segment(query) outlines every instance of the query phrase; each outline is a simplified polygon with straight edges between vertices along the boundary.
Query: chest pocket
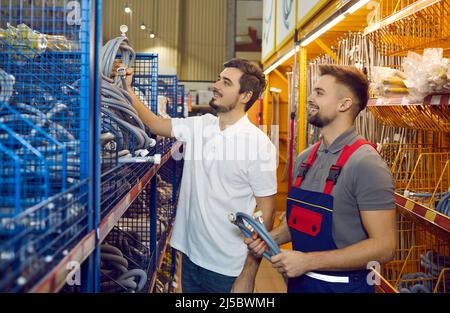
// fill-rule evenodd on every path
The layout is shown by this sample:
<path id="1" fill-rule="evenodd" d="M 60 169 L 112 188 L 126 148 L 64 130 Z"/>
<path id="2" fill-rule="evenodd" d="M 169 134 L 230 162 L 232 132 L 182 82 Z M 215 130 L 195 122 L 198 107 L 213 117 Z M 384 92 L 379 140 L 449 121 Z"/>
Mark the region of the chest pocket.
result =
<path id="1" fill-rule="evenodd" d="M 322 214 L 301 207 L 293 204 L 291 212 L 288 222 L 289 227 L 294 229 L 305 234 L 315 237 L 320 233 L 323 218 Z"/>

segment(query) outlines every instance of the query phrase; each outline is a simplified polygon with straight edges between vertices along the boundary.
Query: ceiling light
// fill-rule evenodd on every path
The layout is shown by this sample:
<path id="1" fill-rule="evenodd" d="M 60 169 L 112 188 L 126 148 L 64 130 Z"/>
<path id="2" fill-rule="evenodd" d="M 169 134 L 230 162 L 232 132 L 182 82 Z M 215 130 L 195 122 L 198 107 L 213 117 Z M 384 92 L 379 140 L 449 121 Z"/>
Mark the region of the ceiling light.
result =
<path id="1" fill-rule="evenodd" d="M 268 68 L 264 71 L 264 74 L 267 75 L 272 71 L 282 64 L 295 54 L 296 51 L 297 53 L 300 49 L 299 46 L 296 46 L 293 48 L 282 57 L 274 63 Z"/>
<path id="2" fill-rule="evenodd" d="M 371 0 L 360 0 L 356 2 L 344 12 L 333 19 L 318 30 L 303 40 L 300 43 L 302 47 L 305 47 L 310 43 L 319 37 L 330 29 L 337 24 L 343 20 L 346 16 L 355 12 L 370 1 Z"/>

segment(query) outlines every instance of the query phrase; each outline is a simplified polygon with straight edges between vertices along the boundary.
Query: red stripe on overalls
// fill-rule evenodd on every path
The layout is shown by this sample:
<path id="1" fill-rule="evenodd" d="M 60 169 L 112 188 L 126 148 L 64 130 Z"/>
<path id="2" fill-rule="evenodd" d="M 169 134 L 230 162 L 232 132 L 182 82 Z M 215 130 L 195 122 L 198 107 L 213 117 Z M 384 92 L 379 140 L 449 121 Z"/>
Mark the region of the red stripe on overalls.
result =
<path id="1" fill-rule="evenodd" d="M 310 155 L 306 161 L 307 162 L 303 162 L 300 164 L 300 168 L 303 169 L 303 175 L 298 175 L 294 185 L 298 188 L 301 184 L 306 175 L 306 174 L 311 167 L 315 161 L 317 154 L 317 152 L 321 143 L 319 140 L 314 146 Z"/>
<path id="2" fill-rule="evenodd" d="M 368 144 L 376 149 L 376 146 L 370 142 L 363 139 L 356 140 L 351 146 L 346 145 L 344 148 L 335 165 L 331 166 L 328 178 L 327 179 L 323 193 L 326 194 L 331 195 L 333 189 L 336 183 L 342 169 L 353 153 L 357 150 L 363 145 Z"/>

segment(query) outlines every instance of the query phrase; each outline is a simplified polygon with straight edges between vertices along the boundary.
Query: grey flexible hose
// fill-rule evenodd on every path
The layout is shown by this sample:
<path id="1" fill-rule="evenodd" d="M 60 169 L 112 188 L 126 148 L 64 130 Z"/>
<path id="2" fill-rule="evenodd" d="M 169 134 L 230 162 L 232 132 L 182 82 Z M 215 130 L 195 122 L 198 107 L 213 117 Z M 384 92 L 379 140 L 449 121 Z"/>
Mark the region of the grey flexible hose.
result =
<path id="1" fill-rule="evenodd" d="M 126 269 L 128 266 L 128 261 L 124 258 L 118 255 L 106 253 L 101 253 L 101 259 L 103 259 L 107 261 L 111 261 L 115 263 L 119 264 L 125 267 Z"/>
<path id="2" fill-rule="evenodd" d="M 270 261 L 271 257 L 279 253 L 280 253 L 280 249 L 269 233 L 267 231 L 263 223 L 256 222 L 254 218 L 247 214 L 240 212 L 230 215 L 230 221 L 234 224 L 239 227 L 241 231 L 245 236 L 250 238 L 252 235 L 252 231 L 245 225 L 244 221 L 249 224 L 262 240 L 266 243 L 269 248 L 269 251 L 265 251 L 263 254 L 264 257 Z"/>
<path id="3" fill-rule="evenodd" d="M 122 150 L 118 152 L 116 156 L 115 152 L 114 154 L 108 153 L 103 154 L 102 157 L 104 159 L 115 159 L 116 157 L 121 158 L 119 157 L 124 157 L 131 156 L 130 152 L 127 150 Z"/>
<path id="4" fill-rule="evenodd" d="M 132 277 L 138 277 L 139 279 L 139 283 L 138 283 L 136 291 L 140 291 L 145 285 L 147 280 L 147 276 L 145 272 L 141 269 L 135 269 L 128 271 L 128 272 L 121 275 L 118 279 L 118 281 L 119 281 L 125 280 Z"/>
<path id="5" fill-rule="evenodd" d="M 150 140 L 148 136 L 146 135 L 144 131 L 120 118 L 112 111 L 107 108 L 103 107 L 102 112 L 106 114 L 113 120 L 118 124 L 127 129 L 136 139 L 138 143 L 136 148 L 148 148 Z"/>
<path id="6" fill-rule="evenodd" d="M 141 269 L 134 269 L 128 270 L 128 261 L 124 258 L 121 250 L 114 246 L 107 244 L 103 244 L 100 246 L 101 252 L 101 261 L 107 261 L 110 265 L 121 273 L 117 279 L 111 278 L 112 280 L 102 282 L 100 286 L 108 292 L 119 292 L 125 289 L 129 291 L 130 290 L 134 292 L 142 290 L 146 284 L 147 280 L 147 274 Z M 113 274 L 113 271 L 102 268 L 101 270 L 102 274 L 109 276 Z M 124 243 L 125 239 L 120 232 L 118 240 Z M 137 278 L 138 283 L 134 282 Z"/>
<path id="7" fill-rule="evenodd" d="M 116 268 L 116 269 L 122 273 L 126 273 L 128 270 L 127 268 L 120 264 L 113 262 L 112 261 L 111 266 Z"/>
<path id="8" fill-rule="evenodd" d="M 106 77 L 112 77 L 113 65 L 119 50 L 122 58 L 122 63 L 129 68 L 134 64 L 135 58 L 135 53 L 133 49 L 128 45 L 128 40 L 125 36 L 121 36 L 116 38 L 109 41 L 102 47 L 101 51 L 103 58 L 102 71 L 102 75 Z"/>
<path id="9" fill-rule="evenodd" d="M 121 257 L 123 257 L 123 255 L 121 251 L 117 248 L 111 245 L 101 245 L 101 252 L 113 254 L 117 255 Z"/>
<path id="10" fill-rule="evenodd" d="M 145 126 L 140 119 L 132 104 L 132 99 L 124 85 L 124 78 L 117 74 L 115 78 L 112 77 L 114 62 L 119 52 L 122 59 L 122 63 L 125 67 L 129 68 L 133 66 L 135 59 L 135 52 L 128 44 L 127 37 L 121 36 L 107 42 L 102 49 L 103 62 L 101 67 L 103 84 L 102 85 L 102 112 L 105 113 L 124 130 L 128 131 L 137 141 L 136 149 L 146 149 L 154 145 L 154 141 L 147 135 Z M 121 148 L 131 148 L 129 146 Z"/>
<path id="11" fill-rule="evenodd" d="M 138 284 L 134 281 L 134 277 L 132 276 L 127 279 L 117 279 L 115 283 L 115 281 L 111 281 L 103 282 L 101 284 L 102 287 L 108 288 L 113 288 L 117 286 L 118 284 L 123 288 L 129 288 L 135 290 L 138 288 Z"/>
<path id="12" fill-rule="evenodd" d="M 109 118 L 108 114 L 101 112 L 101 118 L 103 122 L 102 125 L 102 130 L 105 131 L 110 132 L 114 135 L 116 146 L 117 144 L 116 150 L 121 150 L 126 148 L 125 145 L 125 141 L 123 135 L 123 134 L 119 129 L 115 128 L 112 124 L 105 121 L 105 119 Z"/>
<path id="13" fill-rule="evenodd" d="M 102 133 L 100 136 L 100 141 L 102 145 L 114 140 L 115 138 L 114 134 L 110 133 L 112 132 L 108 132 L 106 133 Z"/>

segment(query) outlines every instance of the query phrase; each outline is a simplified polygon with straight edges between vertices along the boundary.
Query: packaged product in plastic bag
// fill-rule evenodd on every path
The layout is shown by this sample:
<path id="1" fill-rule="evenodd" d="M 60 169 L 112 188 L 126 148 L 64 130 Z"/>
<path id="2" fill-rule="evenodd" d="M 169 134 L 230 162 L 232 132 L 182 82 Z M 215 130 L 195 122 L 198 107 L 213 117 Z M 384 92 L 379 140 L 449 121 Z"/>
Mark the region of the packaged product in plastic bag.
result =
<path id="1" fill-rule="evenodd" d="M 432 94 L 443 94 L 450 93 L 450 65 L 449 60 L 443 57 L 443 48 L 429 48 L 424 50 L 424 54 L 422 55 L 410 51 L 403 64 L 403 67 L 407 76 L 406 84 L 410 93 L 412 98 L 422 99 L 426 96 Z"/>
<path id="2" fill-rule="evenodd" d="M 65 36 L 55 35 L 45 35 L 46 38 L 48 42 L 48 50 L 51 51 L 73 51 L 74 49 L 74 44 L 73 42 L 68 40 Z"/>
<path id="3" fill-rule="evenodd" d="M 393 69 L 386 67 L 373 67 L 373 78 L 374 80 L 371 86 L 373 90 L 377 96 L 386 97 L 402 97 L 408 95 L 408 90 L 405 85 L 404 80 L 406 77 L 404 73 L 398 70 Z"/>
<path id="4" fill-rule="evenodd" d="M 27 58 L 32 58 L 44 52 L 47 48 L 48 42 L 45 35 L 33 30 L 25 24 L 20 24 L 15 27 L 7 23 L 7 29 L 0 29 L 0 37 L 3 41 L 1 46 L 2 50 L 12 52 L 11 57 L 18 61 L 26 61 Z"/>

